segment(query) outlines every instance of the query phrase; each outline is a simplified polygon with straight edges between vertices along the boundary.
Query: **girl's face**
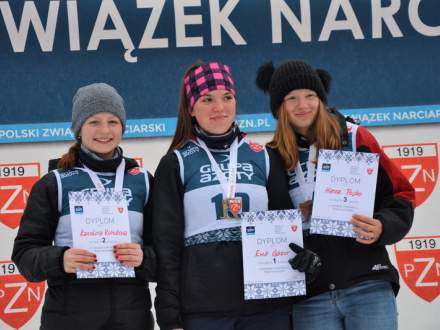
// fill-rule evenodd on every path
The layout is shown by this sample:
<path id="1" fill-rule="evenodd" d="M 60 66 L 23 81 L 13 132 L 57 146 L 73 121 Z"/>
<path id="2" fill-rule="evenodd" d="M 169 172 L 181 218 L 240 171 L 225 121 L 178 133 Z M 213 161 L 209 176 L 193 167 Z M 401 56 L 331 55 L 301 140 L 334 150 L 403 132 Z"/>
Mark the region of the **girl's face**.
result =
<path id="1" fill-rule="evenodd" d="M 115 148 L 119 145 L 122 137 L 122 125 L 120 119 L 113 114 L 106 112 L 100 112 L 88 118 L 84 123 L 81 128 L 80 134 L 81 138 L 81 143 L 88 149 L 103 159 L 111 159 L 113 156 Z"/>
<path id="2" fill-rule="evenodd" d="M 229 130 L 235 120 L 236 112 L 236 100 L 233 94 L 228 91 L 222 90 L 215 90 L 209 92 L 198 99 L 194 105 L 191 116 L 196 118 L 197 122 L 202 129 L 208 133 L 213 134 L 223 134 Z"/>
<path id="3" fill-rule="evenodd" d="M 307 89 L 298 89 L 292 91 L 284 97 L 283 105 L 288 115 L 289 121 L 295 131 L 304 136 L 306 136 L 310 127 L 314 122 L 317 116 L 319 110 L 320 102 L 319 98 L 315 91 Z"/>

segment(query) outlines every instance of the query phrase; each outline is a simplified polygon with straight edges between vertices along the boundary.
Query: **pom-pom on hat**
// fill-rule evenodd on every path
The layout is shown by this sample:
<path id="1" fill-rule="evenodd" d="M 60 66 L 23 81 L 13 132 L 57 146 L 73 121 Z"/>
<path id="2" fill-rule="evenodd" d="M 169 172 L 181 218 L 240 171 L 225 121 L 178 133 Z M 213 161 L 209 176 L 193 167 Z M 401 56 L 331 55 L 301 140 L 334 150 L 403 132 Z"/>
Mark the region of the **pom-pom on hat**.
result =
<path id="1" fill-rule="evenodd" d="M 270 97 L 270 106 L 274 117 L 277 118 L 279 108 L 283 101 L 285 96 L 293 90 L 300 89 L 309 89 L 315 91 L 320 99 L 327 104 L 327 95 L 330 88 L 331 76 L 327 71 L 320 69 L 315 69 L 305 62 L 298 60 L 291 60 L 282 64 L 276 69 L 271 61 L 260 66 L 257 72 L 256 85 L 262 90 L 269 93 Z"/>
<path id="2" fill-rule="evenodd" d="M 78 137 L 82 126 L 87 119 L 97 113 L 104 112 L 112 113 L 120 119 L 122 126 L 123 132 L 125 131 L 126 121 L 126 114 L 124 106 L 124 102 L 122 98 L 118 93 L 115 88 L 105 83 L 94 83 L 79 88 L 73 98 L 71 129 L 77 139 Z"/>

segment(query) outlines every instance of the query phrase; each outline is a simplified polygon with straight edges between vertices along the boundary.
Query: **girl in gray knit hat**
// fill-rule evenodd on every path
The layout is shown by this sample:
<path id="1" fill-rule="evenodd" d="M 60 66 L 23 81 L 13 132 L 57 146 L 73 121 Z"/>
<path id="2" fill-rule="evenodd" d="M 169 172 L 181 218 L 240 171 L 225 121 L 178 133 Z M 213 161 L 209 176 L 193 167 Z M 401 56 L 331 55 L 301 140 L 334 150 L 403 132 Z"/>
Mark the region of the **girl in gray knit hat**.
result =
<path id="1" fill-rule="evenodd" d="M 151 174 L 140 168 L 135 160 L 123 157 L 123 152 L 119 146 L 126 123 L 126 117 L 123 99 L 113 87 L 103 83 L 97 83 L 79 88 L 73 99 L 72 120 L 72 130 L 76 139 L 75 143 L 58 163 L 58 168 L 42 177 L 35 185 L 30 195 L 14 245 L 12 258 L 25 278 L 30 281 L 47 281 L 48 285 L 41 320 L 41 329 L 131 329 L 135 330 L 153 329 L 154 320 L 150 311 L 151 305 L 148 283 L 155 275 L 155 255 L 151 245 Z"/>

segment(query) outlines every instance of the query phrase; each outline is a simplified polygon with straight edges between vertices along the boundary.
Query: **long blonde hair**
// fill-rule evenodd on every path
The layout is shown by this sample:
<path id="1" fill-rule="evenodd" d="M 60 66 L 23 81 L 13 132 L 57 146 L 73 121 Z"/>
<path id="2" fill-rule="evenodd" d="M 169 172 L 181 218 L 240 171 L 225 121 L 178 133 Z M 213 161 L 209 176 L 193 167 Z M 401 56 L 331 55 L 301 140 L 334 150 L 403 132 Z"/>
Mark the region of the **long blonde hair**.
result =
<path id="1" fill-rule="evenodd" d="M 330 113 L 322 101 L 320 101 L 317 115 L 313 123 L 310 128 L 307 136 L 308 140 L 314 142 L 318 150 L 321 149 L 339 149 L 342 147 L 341 132 L 341 128 L 337 117 Z M 294 129 L 290 123 L 288 115 L 283 102 L 280 107 L 278 114 L 278 124 L 273 139 L 268 143 L 268 147 L 273 148 L 278 150 L 283 159 L 286 169 L 291 170 L 295 167 L 299 159 L 298 144 L 297 138 Z"/>

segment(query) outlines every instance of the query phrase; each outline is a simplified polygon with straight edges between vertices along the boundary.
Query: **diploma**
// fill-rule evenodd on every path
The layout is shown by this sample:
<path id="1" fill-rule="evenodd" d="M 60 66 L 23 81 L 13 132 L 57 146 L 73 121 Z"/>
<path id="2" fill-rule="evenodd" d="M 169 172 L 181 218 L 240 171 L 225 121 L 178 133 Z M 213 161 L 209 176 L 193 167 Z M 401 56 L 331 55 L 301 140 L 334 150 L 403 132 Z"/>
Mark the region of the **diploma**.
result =
<path id="1" fill-rule="evenodd" d="M 113 247 L 115 244 L 131 242 L 131 237 L 128 214 L 128 209 L 126 199 L 122 192 L 98 191 L 81 191 L 77 192 L 69 192 L 69 202 L 73 243 L 73 247 L 85 249 L 94 253 L 97 255 L 97 269 L 94 271 L 78 271 L 77 276 L 81 278 L 95 277 L 134 277 L 134 271 L 132 267 L 124 267 L 114 258 Z"/>
<path id="2" fill-rule="evenodd" d="M 242 213 L 242 242 L 244 285 L 244 300 L 288 297 L 306 294 L 305 274 L 292 269 L 288 261 L 296 255 L 288 246 L 291 241 L 303 247 L 302 228 L 302 220 L 300 212 L 296 210 L 284 210 L 280 211 L 270 211 L 248 212 Z"/>
<path id="3" fill-rule="evenodd" d="M 319 153 L 312 211 L 310 233 L 350 237 L 358 237 L 353 230 L 350 221 L 354 213 L 372 216 L 373 214 L 379 158 L 379 154 L 369 153 L 321 149 Z"/>

